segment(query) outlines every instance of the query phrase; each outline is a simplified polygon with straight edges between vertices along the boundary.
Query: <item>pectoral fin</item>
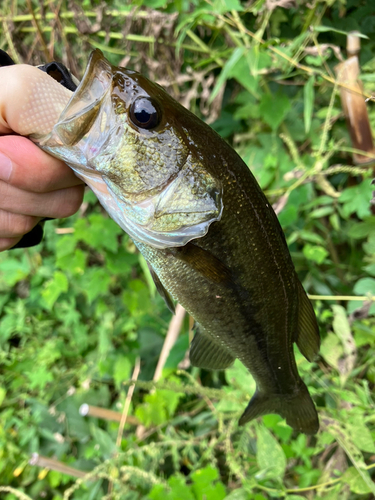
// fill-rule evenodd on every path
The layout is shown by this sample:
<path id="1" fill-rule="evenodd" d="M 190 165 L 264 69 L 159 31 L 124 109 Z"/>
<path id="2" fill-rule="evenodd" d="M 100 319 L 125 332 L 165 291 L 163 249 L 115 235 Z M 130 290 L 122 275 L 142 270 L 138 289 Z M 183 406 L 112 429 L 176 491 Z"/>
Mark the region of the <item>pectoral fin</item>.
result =
<path id="1" fill-rule="evenodd" d="M 209 252 L 199 247 L 192 243 L 185 244 L 185 246 L 168 250 L 173 254 L 173 256 L 184 262 L 209 280 L 215 283 L 228 283 L 232 282 L 232 276 L 231 272 L 219 259 Z"/>
<path id="2" fill-rule="evenodd" d="M 319 351 L 320 345 L 320 338 L 318 325 L 312 305 L 305 292 L 300 282 L 298 282 L 299 308 L 299 316 L 295 342 L 296 342 L 300 351 L 308 361 L 312 361 Z"/>
<path id="3" fill-rule="evenodd" d="M 200 368 L 221 370 L 227 368 L 234 362 L 235 358 L 228 350 L 228 349 L 215 343 L 211 338 L 204 334 L 202 334 L 198 328 L 191 344 L 189 356 L 192 365 Z"/>
<path id="4" fill-rule="evenodd" d="M 161 296 L 164 300 L 168 308 L 172 313 L 173 314 L 175 314 L 175 305 L 171 296 L 165 288 L 161 282 L 158 276 L 154 270 L 148 262 L 148 265 L 149 269 L 157 290 Z"/>

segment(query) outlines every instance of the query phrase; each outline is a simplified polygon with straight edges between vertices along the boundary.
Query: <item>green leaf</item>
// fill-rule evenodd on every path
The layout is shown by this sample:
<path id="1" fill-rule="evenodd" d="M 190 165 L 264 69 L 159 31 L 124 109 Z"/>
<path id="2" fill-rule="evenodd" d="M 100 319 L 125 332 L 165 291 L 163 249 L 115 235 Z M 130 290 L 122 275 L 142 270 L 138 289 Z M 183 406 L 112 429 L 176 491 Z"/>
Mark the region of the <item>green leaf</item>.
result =
<path id="1" fill-rule="evenodd" d="M 303 249 L 303 253 L 307 259 L 315 262 L 319 264 L 323 263 L 326 258 L 329 254 L 329 253 L 326 249 L 321 246 L 316 245 L 306 244 Z"/>
<path id="2" fill-rule="evenodd" d="M 165 366 L 165 368 L 173 369 L 177 369 L 180 362 L 184 359 L 186 354 L 189 349 L 189 337 L 187 333 L 183 334 L 180 334 L 176 342 L 172 348 L 168 356 Z"/>
<path id="3" fill-rule="evenodd" d="M 333 305 L 332 308 L 334 315 L 333 326 L 333 330 L 340 340 L 343 346 L 345 353 L 348 349 L 350 353 L 352 349 L 353 338 L 351 332 L 349 321 L 347 317 L 346 310 L 341 306 L 337 305 Z"/>
<path id="4" fill-rule="evenodd" d="M 171 476 L 168 480 L 168 484 L 170 491 L 163 485 L 155 485 L 150 492 L 147 497 L 148 499 L 153 500 L 196 500 L 196 498 L 191 491 L 190 487 L 188 486 L 183 478 L 179 476 Z"/>
<path id="5" fill-rule="evenodd" d="M 75 238 L 71 235 L 67 235 L 59 239 L 56 245 L 56 266 L 62 270 L 70 272 L 73 274 L 77 274 L 79 275 L 83 274 L 86 266 L 86 254 L 80 249 L 76 249 L 76 242 Z"/>
<path id="6" fill-rule="evenodd" d="M 166 410 L 169 417 L 173 416 L 181 398 L 184 397 L 184 393 L 167 390 L 161 389 L 159 389 L 158 392 L 160 397 L 162 397 L 162 403 Z"/>
<path id="7" fill-rule="evenodd" d="M 337 336 L 333 333 L 329 332 L 323 340 L 321 347 L 320 352 L 322 356 L 326 361 L 326 362 L 337 370 L 338 370 L 338 361 L 343 353 L 343 348 Z"/>
<path id="8" fill-rule="evenodd" d="M 203 469 L 200 469 L 192 473 L 191 476 L 193 483 L 192 489 L 195 494 L 195 498 L 204 498 L 207 500 L 222 500 L 226 497 L 226 493 L 224 485 L 220 482 L 215 482 L 219 476 L 217 470 L 209 466 Z"/>
<path id="9" fill-rule="evenodd" d="M 51 470 L 50 470 L 48 474 L 48 477 L 49 483 L 53 489 L 54 488 L 55 488 L 61 484 L 63 476 L 63 474 L 57 471 Z"/>
<path id="10" fill-rule="evenodd" d="M 370 264 L 366 266 L 364 266 L 363 270 L 367 272 L 365 273 L 372 275 L 370 276 L 375 276 L 375 264 Z"/>
<path id="11" fill-rule="evenodd" d="M 361 220 L 370 215 L 370 201 L 372 197 L 372 188 L 370 183 L 367 179 L 361 182 L 361 183 L 351 187 L 346 188 L 340 195 L 339 199 L 340 203 L 343 203 L 343 213 L 345 217 L 349 217 L 351 214 L 356 213 Z"/>
<path id="12" fill-rule="evenodd" d="M 98 214 L 92 214 L 86 219 L 77 219 L 74 228 L 75 228 L 74 237 L 77 241 L 83 241 L 91 247 L 98 251 L 104 249 L 112 252 L 116 252 L 118 248 L 118 235 L 122 234 L 122 229 L 111 219 Z"/>
<path id="13" fill-rule="evenodd" d="M 139 316 L 143 314 L 150 309 L 151 303 L 149 291 L 145 283 L 140 280 L 136 279 L 129 282 L 128 285 L 128 289 L 123 292 L 122 298 L 123 302 L 133 316 Z"/>
<path id="14" fill-rule="evenodd" d="M 350 459 L 358 473 L 361 477 L 363 481 L 373 494 L 375 494 L 375 485 L 372 480 L 369 473 L 365 468 L 365 464 L 363 455 L 359 449 L 352 436 L 345 426 L 340 426 L 340 423 L 332 418 L 328 418 L 326 423 L 328 424 L 327 429 L 335 438 Z"/>
<path id="15" fill-rule="evenodd" d="M 334 28 L 329 26 L 319 25 L 320 26 L 315 26 L 313 27 L 314 31 L 321 32 L 330 32 L 330 31 L 347 36 L 349 33 L 349 32 L 337 29 Z M 361 38 L 368 39 L 368 36 L 365 35 L 359 32 L 357 32 L 357 36 Z"/>
<path id="16" fill-rule="evenodd" d="M 312 117 L 314 101 L 314 89 L 315 77 L 316 76 L 312 75 L 304 86 L 304 122 L 306 135 L 310 130 Z"/>
<path id="17" fill-rule="evenodd" d="M 347 423 L 346 426 L 350 434 L 353 441 L 360 450 L 366 452 L 371 453 L 375 453 L 375 446 L 374 439 L 369 429 L 365 423 L 363 416 L 357 416 L 354 423 Z"/>
<path id="18" fill-rule="evenodd" d="M 226 369 L 225 373 L 227 382 L 233 387 L 241 388 L 244 393 L 250 396 L 254 393 L 256 388 L 256 384 L 254 379 L 247 369 L 240 361 L 236 359 L 234 363 L 230 368 Z"/>
<path id="19" fill-rule="evenodd" d="M 156 286 L 151 274 L 150 270 L 146 261 L 142 254 L 139 254 L 139 262 L 148 286 L 151 297 L 155 297 L 156 290 Z"/>
<path id="20" fill-rule="evenodd" d="M 135 413 L 136 415 L 143 424 L 147 426 L 154 425 L 159 425 L 165 423 L 168 419 L 172 417 L 178 404 L 180 399 L 184 396 L 184 393 L 159 389 L 154 392 L 145 396 L 143 404 L 138 406 Z"/>
<path id="21" fill-rule="evenodd" d="M 251 59 L 251 55 L 249 51 L 245 51 L 244 56 L 237 60 L 235 64 L 229 71 L 228 77 L 235 78 L 252 96 L 256 96 L 258 85 L 258 78 L 255 70 L 253 73 L 251 70 L 252 63 Z M 259 115 L 259 108 L 258 113 Z"/>
<path id="22" fill-rule="evenodd" d="M 171 489 L 172 489 L 170 498 L 173 500 L 195 500 L 193 495 L 189 487 L 185 482 L 183 478 L 179 477 L 172 477 L 167 481 Z M 160 499 L 163 500 L 165 499 Z"/>
<path id="23" fill-rule="evenodd" d="M 373 232 L 369 234 L 368 239 L 364 244 L 363 242 L 363 249 L 366 253 L 367 254 L 372 257 L 375 253 L 375 232 Z"/>
<path id="24" fill-rule="evenodd" d="M 6 389 L 2 387 L 0 387 L 0 408 L 5 398 L 6 393 Z"/>
<path id="25" fill-rule="evenodd" d="M 229 11 L 243 11 L 244 9 L 239 0 L 215 0 L 212 7 L 214 11 L 220 14 L 223 14 Z"/>
<path id="26" fill-rule="evenodd" d="M 90 429 L 91 433 L 96 445 L 100 451 L 103 456 L 108 458 L 116 451 L 116 447 L 115 443 L 108 433 L 98 427 L 91 422 Z"/>
<path id="27" fill-rule="evenodd" d="M 375 232 L 375 217 L 373 216 L 366 219 L 362 222 L 360 222 L 356 221 L 351 227 L 348 232 L 348 235 L 352 238 L 357 239 L 361 239 L 366 237 L 371 233 Z"/>
<path id="28" fill-rule="evenodd" d="M 286 457 L 284 452 L 280 445 L 270 432 L 263 426 L 259 425 L 257 428 L 257 453 L 256 455 L 258 466 L 261 472 L 256 475 L 258 476 L 270 478 L 282 478 L 284 475 L 286 467 Z"/>
<path id="29" fill-rule="evenodd" d="M 25 372 L 25 374 L 29 380 L 29 385 L 31 389 L 37 389 L 42 390 L 48 383 L 53 381 L 53 376 L 46 366 L 37 366 L 31 371 Z"/>
<path id="30" fill-rule="evenodd" d="M 259 109 L 262 117 L 265 122 L 270 126 L 272 130 L 276 130 L 281 123 L 285 118 L 291 107 L 290 99 L 284 94 L 279 92 L 280 93 L 274 94 L 267 93 L 262 96 L 259 106 Z"/>
<path id="31" fill-rule="evenodd" d="M 216 84 L 211 94 L 209 101 L 212 102 L 217 95 L 227 79 L 230 77 L 230 73 L 233 68 L 236 64 L 244 55 L 245 47 L 239 47 L 234 49 L 231 56 L 227 61 L 224 66 L 216 82 Z"/>
<path id="32" fill-rule="evenodd" d="M 105 268 L 93 267 L 87 269 L 82 277 L 82 286 L 90 304 L 98 297 L 107 293 L 108 291 L 111 280 L 111 276 L 110 276 Z"/>
<path id="33" fill-rule="evenodd" d="M 26 257 L 26 255 L 24 255 L 21 260 L 14 259 L 9 257 L 5 260 L 0 263 L 0 283 L 3 282 L 7 284 L 10 287 L 14 286 L 18 282 L 24 279 L 29 275 L 30 271 L 30 265 L 29 261 Z"/>
<path id="34" fill-rule="evenodd" d="M 225 500 L 249 500 L 249 496 L 247 492 L 244 488 L 237 488 L 233 490 L 225 497 Z M 266 500 L 265 496 L 260 495 L 259 500 Z M 255 500 L 255 497 L 251 497 L 251 498 Z"/>
<path id="35" fill-rule="evenodd" d="M 360 495 L 364 495 L 372 492 L 372 489 L 366 483 L 363 478 L 358 472 L 355 467 L 349 467 L 345 472 L 341 478 L 343 482 L 349 485 L 351 491 L 356 494 Z"/>
<path id="36" fill-rule="evenodd" d="M 290 226 L 297 220 L 298 216 L 298 208 L 293 205 L 288 205 L 278 214 L 278 218 L 280 223 L 283 228 Z"/>
<path id="37" fill-rule="evenodd" d="M 106 252 L 106 266 L 108 270 L 111 274 L 120 274 L 121 276 L 125 276 L 131 273 L 133 267 L 138 263 L 139 256 L 135 253 L 131 253 L 127 251 L 123 247 L 119 247 L 117 252 L 113 253 L 109 251 Z"/>
<path id="38" fill-rule="evenodd" d="M 355 283 L 354 288 L 353 290 L 356 295 L 365 296 L 369 294 L 370 295 L 375 296 L 375 279 L 373 278 L 363 278 L 359 280 L 358 280 L 356 284 Z"/>
<path id="39" fill-rule="evenodd" d="M 60 295 L 68 291 L 68 281 L 66 275 L 60 271 L 55 271 L 51 280 L 47 282 L 43 291 L 42 292 L 42 296 L 46 304 L 51 309 Z"/>
<path id="40" fill-rule="evenodd" d="M 333 325 L 333 330 L 340 340 L 343 350 L 343 357 L 340 361 L 339 368 L 341 384 L 344 385 L 348 377 L 353 370 L 356 356 L 356 349 L 355 342 L 352 335 L 350 326 L 346 311 L 341 305 L 333 305 L 332 308 L 334 316 Z"/>
<path id="41" fill-rule="evenodd" d="M 304 230 L 300 230 L 302 231 L 299 231 L 299 236 L 302 240 L 307 241 L 311 243 L 316 243 L 320 245 L 324 244 L 324 240 L 322 236 L 318 234 L 311 231 Z"/>
<path id="42" fill-rule="evenodd" d="M 143 0 L 142 4 L 143 3 L 146 6 L 151 8 L 154 9 L 162 8 L 167 5 L 168 1 L 169 0 Z"/>
<path id="43" fill-rule="evenodd" d="M 138 419 L 146 426 L 156 425 L 160 425 L 166 422 L 168 418 L 166 410 L 163 404 L 164 402 L 160 395 L 156 393 L 149 394 L 144 397 L 144 404 L 140 405 L 136 408 L 135 414 Z"/>
<path id="44" fill-rule="evenodd" d="M 129 379 L 131 375 L 131 369 L 132 365 L 130 361 L 127 357 L 121 356 L 117 358 L 115 363 L 113 375 L 114 381 L 117 389 L 120 389 L 124 381 Z"/>
<path id="45" fill-rule="evenodd" d="M 309 214 L 310 218 L 320 218 L 325 217 L 333 213 L 334 209 L 332 206 L 327 206 L 323 207 L 320 207 L 314 210 Z"/>

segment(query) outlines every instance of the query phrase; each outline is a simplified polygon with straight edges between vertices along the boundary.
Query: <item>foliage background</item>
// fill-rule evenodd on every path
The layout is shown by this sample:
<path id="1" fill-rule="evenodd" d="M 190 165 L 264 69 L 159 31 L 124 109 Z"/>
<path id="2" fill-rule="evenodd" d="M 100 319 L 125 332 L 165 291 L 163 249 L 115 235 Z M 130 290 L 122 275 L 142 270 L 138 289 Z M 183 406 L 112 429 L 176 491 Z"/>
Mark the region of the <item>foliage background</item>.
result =
<path id="1" fill-rule="evenodd" d="M 259 0 L 244 2 L 237 0 L 157 0 L 85 2 L 13 0 L 1 2 L 0 46 L 18 62 L 34 64 L 60 59 L 80 77 L 92 47 L 99 47 L 112 63 L 129 66 L 160 82 L 178 100 L 211 124 L 243 157 L 276 207 L 299 275 L 314 304 L 323 336 L 321 356 L 311 365 L 297 353 L 299 369 L 319 409 L 322 429 L 316 437 L 295 434 L 278 416 L 270 415 L 239 429 L 236 422 L 254 390 L 254 381 L 240 363 L 222 373 L 180 367 L 189 343 L 189 323 L 187 318 L 157 385 L 151 382 L 171 316 L 153 287 L 145 263 L 127 236 L 108 218 L 89 191 L 80 212 L 70 219 L 47 222 L 44 242 L 36 248 L 0 253 L 0 495 L 6 499 L 137 499 L 232 500 L 280 498 L 374 499 L 375 425 L 374 401 L 375 367 L 374 305 L 364 299 L 375 295 L 375 217 L 371 211 L 371 170 L 353 167 L 351 146 L 335 82 L 334 67 L 345 54 L 346 32 L 358 29 L 364 36 L 360 58 L 366 95 L 370 95 L 374 86 L 375 14 L 370 2 L 354 0 Z M 130 417 L 118 446 L 118 422 L 79 416 L 79 406 L 86 403 L 122 412 L 134 365 L 139 356 L 142 368 L 131 403 Z M 37 453 L 89 474 L 86 479 L 29 465 L 30 454 Z M 369 102 L 370 123 L 375 123 L 375 109 Z"/>

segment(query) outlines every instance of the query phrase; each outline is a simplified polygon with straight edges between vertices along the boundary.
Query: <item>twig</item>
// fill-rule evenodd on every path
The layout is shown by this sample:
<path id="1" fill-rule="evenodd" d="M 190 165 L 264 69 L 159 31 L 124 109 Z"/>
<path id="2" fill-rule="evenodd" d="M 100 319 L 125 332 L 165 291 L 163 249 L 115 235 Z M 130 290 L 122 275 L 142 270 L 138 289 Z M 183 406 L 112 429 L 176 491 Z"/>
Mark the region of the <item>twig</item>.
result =
<path id="1" fill-rule="evenodd" d="M 169 326 L 159 358 L 154 374 L 153 381 L 156 382 L 160 379 L 161 375 L 171 349 L 175 343 L 179 334 L 185 314 L 185 309 L 179 304 L 177 304 L 174 317 L 173 315 L 169 325 Z M 138 427 L 136 431 L 136 436 L 138 439 L 142 439 L 144 435 L 145 431 L 145 426 L 141 424 Z M 151 392 L 152 392 L 156 389 L 152 389 Z"/>
<path id="2" fill-rule="evenodd" d="M 180 304 L 177 304 L 175 314 L 172 318 L 170 322 L 169 326 L 159 358 L 155 372 L 153 378 L 155 382 L 159 380 L 168 357 L 170 352 L 176 341 L 180 332 L 186 311 Z"/>
<path id="3" fill-rule="evenodd" d="M 355 301 L 375 301 L 375 296 L 346 296 L 336 295 L 338 296 L 332 295 L 312 295 L 308 294 L 308 298 L 311 300 L 334 300 Z"/>
<path id="4" fill-rule="evenodd" d="M 21 62 L 17 52 L 14 45 L 12 37 L 5 19 L 4 18 L 2 22 L 3 32 L 8 45 L 8 51 L 10 54 L 15 63 L 18 64 Z"/>
<path id="5" fill-rule="evenodd" d="M 8 486 L 0 486 L 0 492 L 8 493 L 12 493 L 15 497 L 21 500 L 33 500 L 29 496 L 20 491 Z"/>
<path id="6" fill-rule="evenodd" d="M 80 478 L 84 478 L 88 473 L 72 467 L 68 466 L 62 462 L 48 457 L 42 456 L 37 453 L 33 453 L 28 463 L 33 466 L 37 466 L 45 468 L 66 474 L 70 476 Z"/>
<path id="7" fill-rule="evenodd" d="M 129 387 L 124 406 L 122 413 L 116 442 L 116 446 L 119 447 L 121 444 L 122 437 L 125 424 L 128 418 L 128 414 L 131 402 L 135 387 L 135 383 L 138 378 L 140 371 L 140 359 L 141 358 L 137 357 L 135 364 L 134 370 L 132 376 L 132 380 L 134 383 Z"/>
<path id="8" fill-rule="evenodd" d="M 88 416 L 103 419 L 109 421 L 114 421 L 121 422 L 122 417 L 123 413 L 91 405 L 85 403 L 80 406 L 79 411 L 80 416 Z M 138 419 L 132 416 L 127 416 L 127 422 L 133 425 L 138 425 L 139 423 Z"/>
<path id="9" fill-rule="evenodd" d="M 43 37 L 42 31 L 40 28 L 34 12 L 31 0 L 26 0 L 28 8 L 29 11 L 32 17 L 32 23 L 34 26 L 40 41 L 41 45 L 42 45 L 44 54 L 46 58 L 46 61 L 50 62 L 51 61 L 50 56 L 47 45 Z"/>
<path id="10" fill-rule="evenodd" d="M 75 229 L 73 228 L 56 228 L 55 231 L 56 234 L 71 234 L 75 232 Z"/>
<path id="11" fill-rule="evenodd" d="M 122 438 L 125 424 L 128 418 L 128 414 L 131 402 L 135 387 L 135 383 L 138 378 L 140 371 L 140 357 L 137 357 L 132 377 L 133 384 L 129 386 L 129 387 L 125 401 L 124 407 L 122 413 L 117 436 L 116 443 L 117 448 L 120 448 Z M 110 495 L 112 491 L 113 487 L 113 483 L 111 480 L 108 485 L 108 495 Z M 117 452 L 115 456 L 119 455 Z"/>
<path id="12" fill-rule="evenodd" d="M 140 18 L 148 18 L 150 14 L 148 11 L 128 11 L 106 10 L 106 15 L 109 17 L 130 17 L 135 19 Z M 0 16 L 0 21 L 11 21 L 14 23 L 32 21 L 34 17 L 37 20 L 42 20 L 42 16 L 39 14 L 30 15 L 32 14 L 23 14 L 12 16 L 6 15 Z M 59 17 L 63 19 L 74 19 L 74 12 L 60 12 Z M 55 13 L 47 12 L 43 17 L 46 21 L 55 19 Z M 93 11 L 85 11 L 85 16 L 97 18 L 97 12 Z"/>

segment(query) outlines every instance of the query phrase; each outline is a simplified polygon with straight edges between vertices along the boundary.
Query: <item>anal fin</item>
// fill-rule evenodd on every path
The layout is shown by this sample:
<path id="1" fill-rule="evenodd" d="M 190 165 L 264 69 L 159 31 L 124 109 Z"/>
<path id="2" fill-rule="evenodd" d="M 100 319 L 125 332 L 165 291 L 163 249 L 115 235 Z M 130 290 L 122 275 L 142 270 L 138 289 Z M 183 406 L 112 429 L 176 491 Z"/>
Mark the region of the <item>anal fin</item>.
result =
<path id="1" fill-rule="evenodd" d="M 308 361 L 312 361 L 319 351 L 320 345 L 320 339 L 319 330 L 315 314 L 311 303 L 307 296 L 305 291 L 302 286 L 302 285 L 298 280 L 299 309 L 299 313 L 297 329 L 295 341 L 300 351 Z"/>
<path id="2" fill-rule="evenodd" d="M 192 365 L 200 368 L 209 369 L 215 369 L 220 370 L 228 368 L 234 362 L 235 358 L 228 350 L 228 349 L 215 343 L 209 336 L 202 334 L 198 328 L 191 344 L 189 357 Z"/>

